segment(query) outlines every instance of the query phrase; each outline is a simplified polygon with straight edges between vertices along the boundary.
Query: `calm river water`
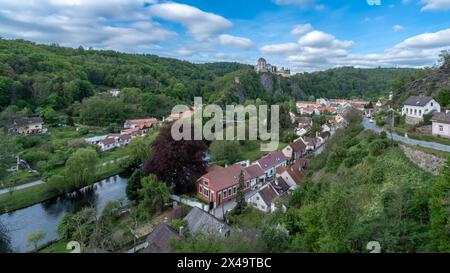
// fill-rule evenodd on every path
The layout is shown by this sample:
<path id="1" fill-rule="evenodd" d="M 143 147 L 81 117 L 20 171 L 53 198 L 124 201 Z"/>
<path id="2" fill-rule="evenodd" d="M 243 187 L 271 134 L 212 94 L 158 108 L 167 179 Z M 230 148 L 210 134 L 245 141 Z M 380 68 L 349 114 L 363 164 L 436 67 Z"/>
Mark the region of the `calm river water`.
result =
<path id="1" fill-rule="evenodd" d="M 32 246 L 28 245 L 27 240 L 28 236 L 38 230 L 42 230 L 46 233 L 46 237 L 40 243 L 41 245 L 57 239 L 57 234 L 56 230 L 59 220 L 63 217 L 65 213 L 78 211 L 85 207 L 95 207 L 98 214 L 102 211 L 107 202 L 122 199 L 127 203 L 126 192 L 127 179 L 119 176 L 114 176 L 96 183 L 91 186 L 82 189 L 27 208 L 0 215 L 0 253 L 9 252 L 27 252 L 32 250 Z"/>

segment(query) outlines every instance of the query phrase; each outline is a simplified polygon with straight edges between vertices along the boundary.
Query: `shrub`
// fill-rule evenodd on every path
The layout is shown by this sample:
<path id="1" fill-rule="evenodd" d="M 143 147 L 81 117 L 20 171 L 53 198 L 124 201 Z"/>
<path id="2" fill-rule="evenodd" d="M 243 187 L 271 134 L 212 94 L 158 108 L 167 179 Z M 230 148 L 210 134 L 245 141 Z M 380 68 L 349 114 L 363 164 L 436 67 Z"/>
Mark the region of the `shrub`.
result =
<path id="1" fill-rule="evenodd" d="M 370 182 L 376 184 L 380 184 L 384 182 L 384 167 L 380 164 L 375 164 L 371 170 L 370 175 Z"/>
<path id="2" fill-rule="evenodd" d="M 387 139 L 378 139 L 370 144 L 369 147 L 369 151 L 372 156 L 378 156 L 382 154 L 383 154 L 384 150 L 389 147 L 389 143 L 388 143 Z"/>

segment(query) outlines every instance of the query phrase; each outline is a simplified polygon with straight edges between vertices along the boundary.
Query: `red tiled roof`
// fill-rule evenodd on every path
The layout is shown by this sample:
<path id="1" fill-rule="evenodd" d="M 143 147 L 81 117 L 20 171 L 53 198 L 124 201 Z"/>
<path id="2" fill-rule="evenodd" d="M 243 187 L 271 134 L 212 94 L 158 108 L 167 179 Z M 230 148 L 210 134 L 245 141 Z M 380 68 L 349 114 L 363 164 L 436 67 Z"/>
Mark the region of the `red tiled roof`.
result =
<path id="1" fill-rule="evenodd" d="M 270 206 L 275 198 L 279 195 L 277 193 L 273 188 L 269 183 L 269 185 L 263 188 L 259 191 L 259 194 L 267 206 Z"/>
<path id="2" fill-rule="evenodd" d="M 263 157 L 258 160 L 257 161 L 263 170 L 267 170 L 274 167 L 279 164 L 286 160 L 286 158 L 282 152 L 280 151 L 275 151 L 271 152 L 267 155 Z"/>
<path id="3" fill-rule="evenodd" d="M 209 172 L 201 177 L 200 179 L 207 179 L 209 184 L 208 185 L 209 188 L 215 191 L 219 191 L 233 186 L 239 184 L 239 179 L 241 171 L 244 171 L 244 181 L 248 181 L 252 179 L 251 178 L 247 171 L 240 165 L 233 165 L 226 168 L 214 168 L 213 171 Z"/>
<path id="4" fill-rule="evenodd" d="M 294 142 L 291 144 L 290 145 L 293 150 L 297 153 L 306 151 L 306 146 L 304 142 L 300 139 L 298 139 L 298 140 Z"/>
<path id="5" fill-rule="evenodd" d="M 255 178 L 260 177 L 266 174 L 264 172 L 259 165 L 255 164 L 253 165 L 251 165 L 245 168 L 246 171 L 248 172 L 252 179 Z"/>

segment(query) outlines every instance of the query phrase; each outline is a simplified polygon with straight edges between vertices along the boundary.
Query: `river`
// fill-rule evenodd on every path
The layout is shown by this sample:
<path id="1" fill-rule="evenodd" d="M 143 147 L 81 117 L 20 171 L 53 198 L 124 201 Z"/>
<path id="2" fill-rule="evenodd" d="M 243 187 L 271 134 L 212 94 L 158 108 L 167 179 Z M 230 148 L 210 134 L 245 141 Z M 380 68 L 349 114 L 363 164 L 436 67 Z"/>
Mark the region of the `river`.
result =
<path id="1" fill-rule="evenodd" d="M 64 214 L 71 212 L 76 212 L 85 207 L 95 207 L 99 215 L 107 203 L 106 202 L 123 199 L 125 203 L 129 201 L 126 198 L 126 191 L 127 179 L 119 176 L 114 176 L 96 183 L 91 186 L 64 195 L 29 207 L 12 212 L 0 215 L 0 253 L 11 252 L 27 252 L 32 250 L 32 246 L 28 244 L 27 239 L 30 234 L 40 230 L 45 232 L 47 236 L 39 243 L 42 245 L 57 239 L 57 225 Z"/>

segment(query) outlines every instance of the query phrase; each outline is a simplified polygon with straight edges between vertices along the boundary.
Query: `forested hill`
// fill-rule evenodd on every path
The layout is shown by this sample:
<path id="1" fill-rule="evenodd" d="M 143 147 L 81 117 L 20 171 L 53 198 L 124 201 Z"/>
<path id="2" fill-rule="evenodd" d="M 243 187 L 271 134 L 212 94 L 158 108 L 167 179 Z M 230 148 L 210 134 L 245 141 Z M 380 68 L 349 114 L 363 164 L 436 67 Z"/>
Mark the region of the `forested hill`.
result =
<path id="1" fill-rule="evenodd" d="M 410 96 L 420 96 L 418 95 L 432 96 L 439 102 L 442 107 L 450 107 L 450 53 L 444 51 L 441 56 L 441 63 L 443 64 L 438 67 L 421 70 L 415 77 L 409 78 L 401 78 L 395 81 L 393 85 L 394 87 L 394 101 L 397 106 L 399 106 Z"/>
<path id="2" fill-rule="evenodd" d="M 14 110 L 26 109 L 33 114 L 42 114 L 43 109 L 49 112 L 63 112 L 69 115 L 82 115 L 82 110 L 90 107 L 84 107 L 84 99 L 92 97 L 92 108 L 111 107 L 111 113 L 124 113 L 115 115 L 119 121 L 132 115 L 143 116 L 152 115 L 160 117 L 170 112 L 171 106 L 180 103 L 191 103 L 194 96 L 201 96 L 206 103 L 242 103 L 260 99 L 270 103 L 290 100 L 322 97 L 337 98 L 358 98 L 375 99 L 389 91 L 392 80 L 398 77 L 409 77 L 416 72 L 412 69 L 358 69 L 349 67 L 333 69 L 322 72 L 298 74 L 289 78 L 284 78 L 268 73 L 257 75 L 250 65 L 235 63 L 217 63 L 199 64 L 151 55 L 128 54 L 111 51 L 103 51 L 79 48 L 68 48 L 55 45 L 40 45 L 22 40 L 8 40 L 0 39 L 0 111 L 11 105 L 17 106 Z M 104 98 L 99 99 L 98 95 L 111 88 L 133 89 L 134 98 L 123 98 L 119 101 L 109 101 Z"/>
<path id="3" fill-rule="evenodd" d="M 291 79 L 298 82 L 301 88 L 307 96 L 337 98 L 360 98 L 377 100 L 380 96 L 384 96 L 388 95 L 393 81 L 399 78 L 409 78 L 416 74 L 417 70 L 408 68 L 382 68 L 366 69 L 350 67 L 342 67 L 319 72 L 298 74 Z"/>

